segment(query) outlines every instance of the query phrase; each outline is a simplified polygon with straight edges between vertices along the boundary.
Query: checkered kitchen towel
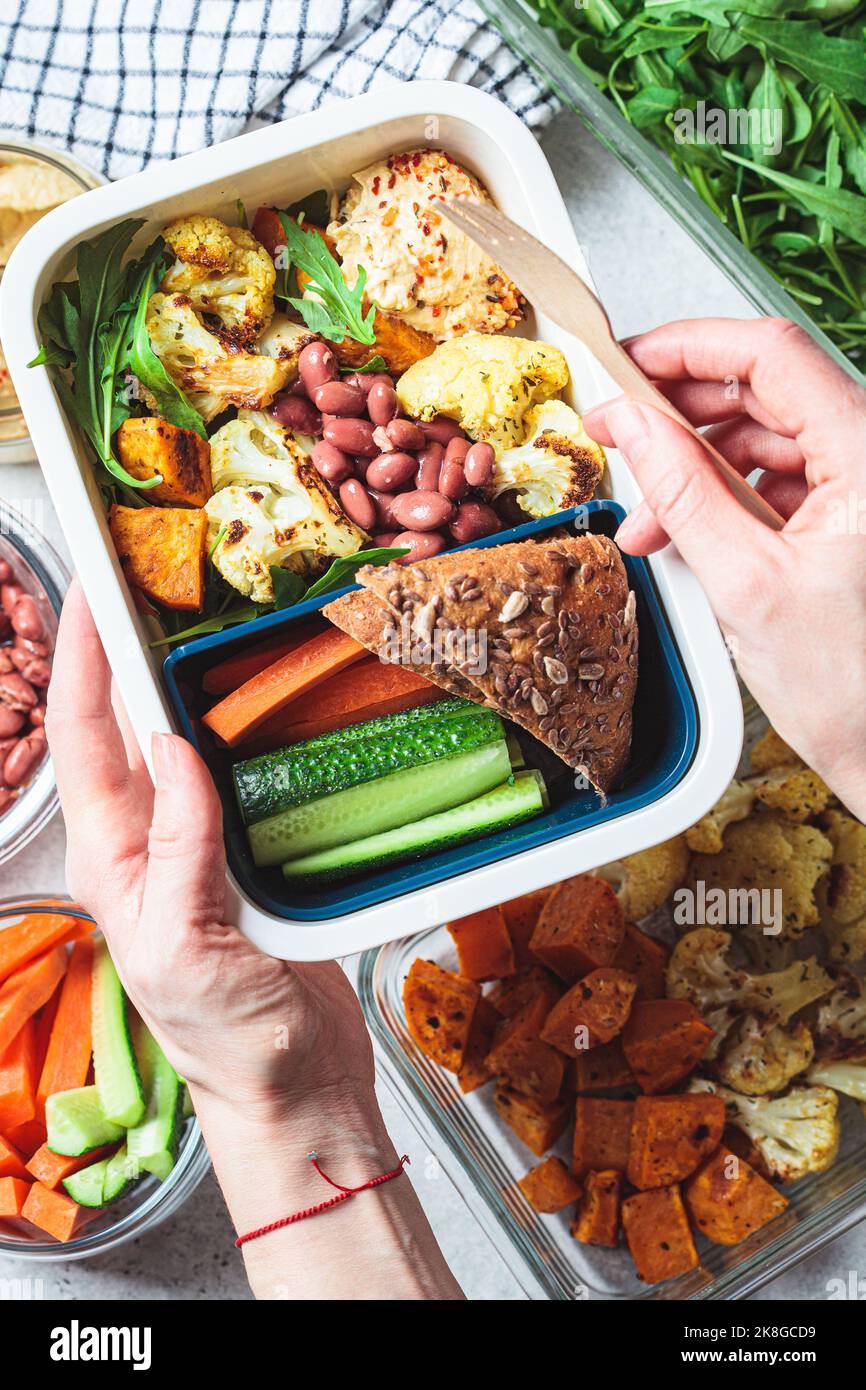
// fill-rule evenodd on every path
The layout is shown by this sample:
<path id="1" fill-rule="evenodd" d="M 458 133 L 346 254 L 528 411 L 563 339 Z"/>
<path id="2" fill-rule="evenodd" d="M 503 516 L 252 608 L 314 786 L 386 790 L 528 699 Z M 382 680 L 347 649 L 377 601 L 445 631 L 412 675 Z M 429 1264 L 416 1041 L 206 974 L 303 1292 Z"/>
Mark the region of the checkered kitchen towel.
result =
<path id="1" fill-rule="evenodd" d="M 474 0 L 211 0 L 2 0 L 0 18 L 0 131 L 61 146 L 113 179 L 131 173 L 154 161 L 191 152 L 240 132 L 251 123 L 273 121 L 401 79 L 449 79 L 476 85 L 504 100 L 533 128 L 542 126 L 556 105 L 485 20 Z"/>

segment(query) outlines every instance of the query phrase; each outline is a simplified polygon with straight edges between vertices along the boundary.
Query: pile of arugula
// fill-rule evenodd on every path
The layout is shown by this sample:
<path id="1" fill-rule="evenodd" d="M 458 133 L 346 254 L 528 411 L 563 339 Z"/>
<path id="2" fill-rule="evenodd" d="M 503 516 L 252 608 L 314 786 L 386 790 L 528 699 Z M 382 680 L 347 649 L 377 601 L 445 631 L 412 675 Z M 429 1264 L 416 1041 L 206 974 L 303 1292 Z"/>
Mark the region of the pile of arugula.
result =
<path id="1" fill-rule="evenodd" d="M 543 26 L 551 28 L 577 67 L 616 103 L 625 118 L 662 148 L 704 201 L 852 360 L 863 365 L 866 340 L 866 0 L 648 0 L 529 0 Z M 782 112 L 781 149 L 766 124 L 763 139 L 748 144 L 680 143 L 675 112 L 697 109 L 699 101 L 716 110 Z"/>

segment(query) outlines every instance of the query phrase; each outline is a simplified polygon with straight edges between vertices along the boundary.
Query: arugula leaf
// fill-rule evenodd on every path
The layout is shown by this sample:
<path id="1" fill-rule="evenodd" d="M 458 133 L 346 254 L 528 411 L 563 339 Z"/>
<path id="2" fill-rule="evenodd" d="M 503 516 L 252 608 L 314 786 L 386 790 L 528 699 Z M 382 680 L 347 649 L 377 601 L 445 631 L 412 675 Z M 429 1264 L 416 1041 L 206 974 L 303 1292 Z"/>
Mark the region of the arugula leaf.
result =
<path id="1" fill-rule="evenodd" d="M 152 640 L 148 645 L 151 649 L 172 643 L 184 642 L 195 637 L 217 633 L 225 628 L 249 621 L 269 611 L 271 606 L 250 603 L 214 615 L 184 630 Z"/>
<path id="2" fill-rule="evenodd" d="M 355 286 L 351 290 L 345 282 L 340 265 L 319 233 L 301 226 L 283 211 L 279 215 L 286 239 L 289 262 L 309 277 L 310 287 L 320 299 L 291 297 L 288 301 L 298 311 L 310 329 L 331 341 L 340 342 L 347 336 L 360 343 L 372 344 L 376 341 L 373 326 L 375 306 L 371 305 L 365 314 L 363 310 L 363 292 L 366 281 L 365 271 L 360 267 Z"/>
<path id="3" fill-rule="evenodd" d="M 130 355 L 130 364 L 133 372 L 154 398 L 158 413 L 173 425 L 192 430 L 204 439 L 208 439 L 203 419 L 169 375 L 164 365 L 152 348 L 146 325 L 146 315 L 154 278 L 154 269 L 151 265 L 141 287 L 134 323 Z"/>
<path id="4" fill-rule="evenodd" d="M 725 151 L 726 158 L 749 169 L 761 171 L 765 178 L 790 194 L 808 213 L 825 219 L 834 227 L 861 245 L 866 246 L 866 197 L 840 188 L 832 188 L 788 175 L 782 171 L 760 166 L 751 161 Z"/>
<path id="5" fill-rule="evenodd" d="M 344 374 L 370 374 L 382 372 L 387 372 L 387 364 L 384 358 L 378 354 L 374 354 L 363 366 L 357 367 L 346 366 L 345 368 L 341 368 Z"/>
<path id="6" fill-rule="evenodd" d="M 770 21 L 747 16 L 738 21 L 737 28 L 746 41 L 755 45 L 765 57 L 773 57 L 840 96 L 866 104 L 866 59 L 862 43 L 825 34 L 818 22 L 775 19 Z"/>
<path id="7" fill-rule="evenodd" d="M 304 582 L 301 576 L 296 573 L 277 566 L 270 566 L 269 571 L 273 586 L 275 598 L 272 607 L 276 612 L 289 607 L 297 603 L 304 594 Z"/>
<path id="8" fill-rule="evenodd" d="M 333 561 L 326 573 L 308 589 L 304 595 L 304 600 L 318 597 L 323 594 L 346 586 L 353 582 L 357 570 L 364 564 L 384 565 L 408 553 L 408 548 L 380 547 L 358 552 L 351 556 L 339 557 Z"/>

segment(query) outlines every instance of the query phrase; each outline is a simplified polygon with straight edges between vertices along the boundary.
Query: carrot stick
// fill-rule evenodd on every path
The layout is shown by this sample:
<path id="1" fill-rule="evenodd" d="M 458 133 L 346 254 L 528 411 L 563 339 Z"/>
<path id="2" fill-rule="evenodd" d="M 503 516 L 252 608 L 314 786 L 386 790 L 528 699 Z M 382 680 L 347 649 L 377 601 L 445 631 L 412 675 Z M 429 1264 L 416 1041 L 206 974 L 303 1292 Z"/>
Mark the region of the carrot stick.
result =
<path id="1" fill-rule="evenodd" d="M 114 1153 L 118 1145 L 111 1145 L 91 1151 L 77 1157 L 68 1157 L 53 1153 L 44 1143 L 32 1156 L 26 1166 L 26 1174 L 53 1190 L 59 1188 L 64 1179 L 84 1168 Z"/>
<path id="2" fill-rule="evenodd" d="M 245 650 L 227 658 L 205 672 L 202 678 L 202 688 L 207 694 L 220 695 L 232 692 L 280 658 L 287 655 L 311 639 L 317 633 L 313 627 L 306 625 L 293 628 L 291 634 L 264 640 Z"/>
<path id="3" fill-rule="evenodd" d="M 0 1178 L 0 1219 L 15 1219 L 21 1216 L 23 1206 L 29 1194 L 31 1185 L 29 1180 L 11 1176 Z"/>
<path id="4" fill-rule="evenodd" d="M 24 917 L 18 922 L 0 930 L 0 983 L 6 980 L 8 976 L 51 948 L 90 934 L 95 930 L 95 923 L 59 914 L 31 914 Z"/>
<path id="5" fill-rule="evenodd" d="M 36 1036 L 37 1074 L 41 1076 L 62 992 L 62 985 L 57 987 L 49 1000 L 36 1017 Z"/>
<path id="6" fill-rule="evenodd" d="M 94 947 L 92 937 L 76 943 L 71 953 L 66 975 L 63 983 L 56 1017 L 39 1079 L 36 1096 L 36 1115 L 44 1122 L 46 1100 L 49 1095 L 81 1087 L 86 1084 L 92 1052 L 91 1007 L 91 990 Z"/>
<path id="7" fill-rule="evenodd" d="M 0 1177 L 16 1177 L 27 1180 L 28 1176 L 24 1161 L 24 1155 L 2 1135 L 0 1135 Z"/>
<path id="8" fill-rule="evenodd" d="M 0 989 L 0 1052 L 4 1051 L 26 1022 L 47 1002 L 66 970 L 67 956 L 64 947 L 57 947 L 46 955 L 38 958 L 8 977 Z"/>
<path id="9" fill-rule="evenodd" d="M 53 1191 L 40 1182 L 33 1182 L 22 1208 L 20 1216 L 63 1243 L 72 1238 L 87 1221 L 102 1214 L 100 1210 L 83 1209 L 64 1193 Z"/>
<path id="10" fill-rule="evenodd" d="M 47 1132 L 44 1123 L 35 1118 L 8 1131 L 7 1138 L 25 1158 L 29 1159 L 47 1140 Z"/>
<path id="11" fill-rule="evenodd" d="M 35 1114 L 36 1102 L 35 1092 L 38 1079 L 36 1045 L 36 1025 L 34 1019 L 29 1018 L 0 1056 L 0 1126 L 4 1130 L 12 1129 L 33 1119 Z"/>
<path id="12" fill-rule="evenodd" d="M 346 634 L 332 627 L 261 671 L 216 705 L 204 717 L 204 721 L 228 746 L 234 746 L 272 715 L 329 677 L 367 655 L 367 649 Z"/>

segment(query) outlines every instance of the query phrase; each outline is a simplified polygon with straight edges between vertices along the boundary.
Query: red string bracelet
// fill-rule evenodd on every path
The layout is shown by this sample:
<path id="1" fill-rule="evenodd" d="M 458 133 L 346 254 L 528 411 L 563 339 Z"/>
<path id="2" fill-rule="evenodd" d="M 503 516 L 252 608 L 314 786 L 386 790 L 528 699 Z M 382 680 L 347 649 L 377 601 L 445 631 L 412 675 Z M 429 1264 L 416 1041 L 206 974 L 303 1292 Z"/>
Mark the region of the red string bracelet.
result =
<path id="1" fill-rule="evenodd" d="M 312 1151 L 307 1156 L 318 1173 L 327 1183 L 338 1190 L 338 1195 L 320 1203 L 302 1210 L 238 1237 L 234 1245 L 239 1248 L 249 1241 L 282 1228 L 336 1206 L 360 1192 L 377 1187 L 401 1175 L 405 1167 L 410 1161 L 408 1155 L 402 1156 L 396 1168 L 370 1179 L 356 1187 L 347 1187 L 335 1182 L 323 1172 L 319 1164 L 317 1151 Z"/>

